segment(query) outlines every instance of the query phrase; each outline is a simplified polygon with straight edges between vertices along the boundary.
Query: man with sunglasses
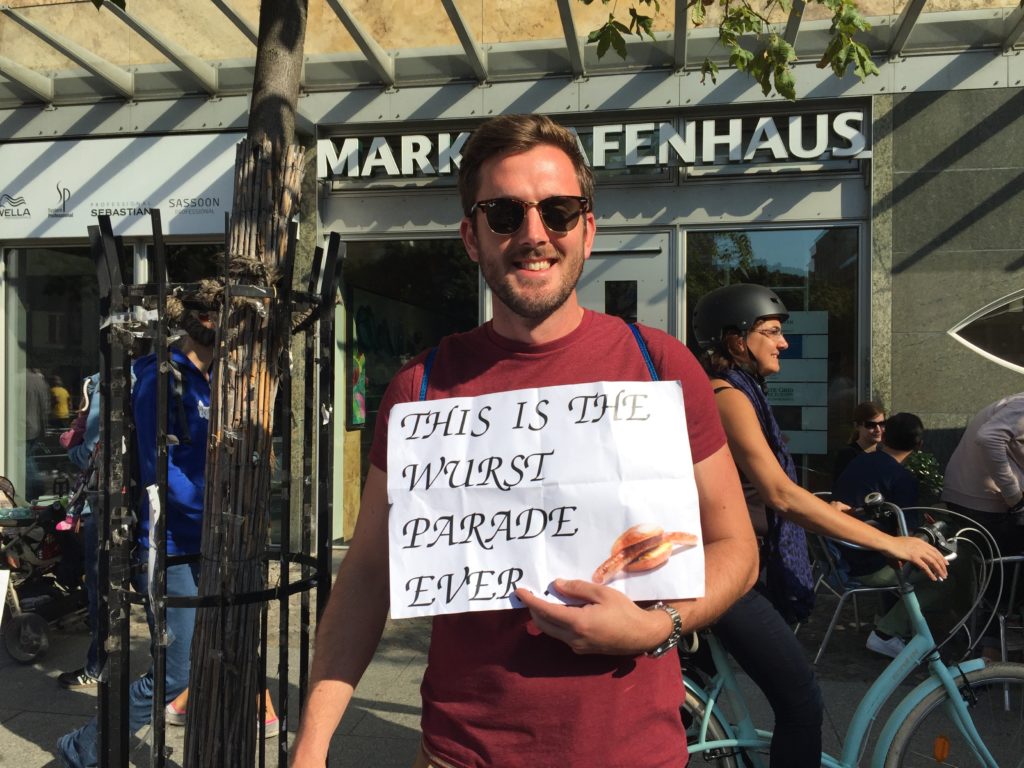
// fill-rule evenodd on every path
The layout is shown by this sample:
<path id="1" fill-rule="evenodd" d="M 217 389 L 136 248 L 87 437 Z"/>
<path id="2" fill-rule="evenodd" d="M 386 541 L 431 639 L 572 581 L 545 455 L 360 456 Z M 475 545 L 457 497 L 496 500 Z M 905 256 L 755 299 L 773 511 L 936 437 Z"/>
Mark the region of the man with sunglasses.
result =
<path id="1" fill-rule="evenodd" d="M 835 491 L 835 485 L 850 462 L 862 453 L 875 451 L 881 442 L 885 427 L 885 411 L 881 405 L 873 401 L 864 401 L 857 404 L 853 411 L 853 431 L 848 444 L 839 449 L 836 453 L 834 461 L 832 477 L 832 490 Z"/>
<path id="2" fill-rule="evenodd" d="M 438 616 L 434 618 L 428 666 L 423 682 L 422 743 L 416 767 L 557 766 L 563 768 L 679 766 L 685 762 L 686 742 L 678 711 L 684 695 L 677 653 L 668 653 L 683 632 L 707 625 L 751 586 L 756 574 L 756 546 L 736 473 L 706 378 L 682 343 L 655 329 L 640 329 L 660 379 L 681 381 L 705 547 L 706 589 L 704 598 L 641 607 L 613 588 L 582 581 L 555 581 L 554 589 L 581 604 L 569 608 L 517 589 L 526 608 Z M 543 116 L 496 117 L 479 127 L 466 145 L 460 167 L 459 187 L 464 215 L 459 229 L 469 257 L 478 265 L 493 294 L 493 319 L 472 331 L 443 339 L 426 366 L 426 353 L 409 362 L 391 382 L 380 409 L 356 531 L 318 630 L 309 696 L 292 754 L 292 766 L 323 766 L 330 739 L 379 640 L 388 609 L 387 414 L 399 402 L 460 396 L 598 381 L 651 380 L 642 352 L 629 327 L 617 318 L 583 309 L 574 290 L 594 242 L 593 179 L 573 134 Z"/>
<path id="3" fill-rule="evenodd" d="M 925 430 L 921 419 L 913 413 L 897 413 L 885 421 L 881 441 L 876 450 L 863 452 L 851 461 L 836 481 L 833 497 L 854 509 L 863 507 L 868 493 L 880 492 L 884 499 L 906 509 L 919 505 L 919 483 L 916 477 L 904 464 L 911 455 L 922 447 Z M 866 640 L 866 649 L 893 658 L 905 647 L 905 639 L 914 634 L 902 600 L 892 600 Z M 895 586 L 899 584 L 897 573 L 883 554 L 876 551 L 847 547 L 840 544 L 838 551 L 851 576 L 866 587 Z M 917 597 L 922 610 L 927 611 L 950 599 L 952 592 L 947 586 L 937 587 L 927 580 L 918 579 Z M 906 521 L 911 531 L 922 523 L 921 512 L 906 511 Z M 892 535 L 899 535 L 892 521 L 883 527 Z"/>

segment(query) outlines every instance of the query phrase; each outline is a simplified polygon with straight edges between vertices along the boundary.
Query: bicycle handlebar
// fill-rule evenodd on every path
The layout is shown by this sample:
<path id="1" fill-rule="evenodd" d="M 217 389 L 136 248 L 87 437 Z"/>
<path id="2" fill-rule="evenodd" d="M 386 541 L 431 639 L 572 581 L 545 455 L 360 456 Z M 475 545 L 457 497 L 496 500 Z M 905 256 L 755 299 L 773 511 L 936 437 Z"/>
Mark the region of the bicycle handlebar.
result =
<path id="1" fill-rule="evenodd" d="M 880 522 L 892 518 L 896 520 L 899 535 L 917 537 L 927 542 L 940 551 L 948 562 L 957 556 L 956 542 L 947 539 L 946 534 L 948 527 L 945 521 L 937 521 L 915 528 L 912 533 L 908 530 L 904 512 L 898 505 L 885 500 L 880 492 L 872 492 L 865 497 L 865 505 L 851 512 L 858 517 L 870 517 L 872 522 Z M 903 568 L 904 576 L 911 571 L 912 565 L 907 563 Z M 858 545 L 846 544 L 855 547 Z"/>

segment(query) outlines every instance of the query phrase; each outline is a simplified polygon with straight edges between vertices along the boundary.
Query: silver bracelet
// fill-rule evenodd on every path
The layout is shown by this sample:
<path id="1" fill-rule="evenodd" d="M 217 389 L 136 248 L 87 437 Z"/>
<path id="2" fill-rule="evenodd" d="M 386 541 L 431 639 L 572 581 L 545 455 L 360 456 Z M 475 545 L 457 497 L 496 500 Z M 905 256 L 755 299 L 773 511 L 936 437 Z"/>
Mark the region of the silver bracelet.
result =
<path id="1" fill-rule="evenodd" d="M 644 654 L 649 657 L 657 658 L 663 655 L 670 650 L 678 645 L 682 637 L 683 631 L 682 620 L 677 610 L 673 607 L 661 601 L 660 601 L 646 609 L 651 611 L 658 610 L 665 611 L 670 617 L 672 621 L 672 629 L 669 636 L 663 642 L 653 649 Z"/>

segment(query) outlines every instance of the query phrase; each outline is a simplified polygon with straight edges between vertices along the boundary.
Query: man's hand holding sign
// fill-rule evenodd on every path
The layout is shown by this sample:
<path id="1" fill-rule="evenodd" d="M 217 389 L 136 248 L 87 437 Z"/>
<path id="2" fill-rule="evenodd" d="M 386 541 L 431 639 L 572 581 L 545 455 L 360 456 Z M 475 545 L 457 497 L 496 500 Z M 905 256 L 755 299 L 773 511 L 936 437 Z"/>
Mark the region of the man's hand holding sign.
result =
<path id="1" fill-rule="evenodd" d="M 668 635 L 669 616 L 660 612 L 644 622 L 621 622 L 618 609 L 607 614 L 616 625 L 597 648 L 583 641 L 580 625 L 606 613 L 593 607 L 636 609 L 632 602 L 701 597 L 704 589 L 703 549 L 699 545 L 700 520 L 679 382 L 599 382 L 396 405 L 389 420 L 390 571 L 392 617 L 400 617 L 528 607 L 538 628 L 569 643 L 579 652 L 629 653 L 652 648 Z"/>

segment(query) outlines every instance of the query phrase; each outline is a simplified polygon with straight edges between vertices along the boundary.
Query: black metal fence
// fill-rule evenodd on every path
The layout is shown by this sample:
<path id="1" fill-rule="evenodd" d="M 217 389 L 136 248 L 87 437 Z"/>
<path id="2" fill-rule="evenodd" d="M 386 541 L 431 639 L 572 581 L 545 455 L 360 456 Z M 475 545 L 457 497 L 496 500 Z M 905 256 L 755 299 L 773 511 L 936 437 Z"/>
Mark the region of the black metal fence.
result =
<path id="1" fill-rule="evenodd" d="M 164 309 L 168 295 L 187 293 L 194 285 L 168 284 L 159 210 L 153 210 L 152 283 L 125 284 L 130 266 L 120 237 L 114 236 L 109 216 L 88 229 L 99 282 L 101 326 L 101 457 L 98 467 L 97 517 L 99 534 L 99 622 L 101 677 L 98 700 L 98 753 L 100 765 L 115 768 L 129 765 L 128 693 L 131 680 L 131 606 L 148 603 L 154 619 L 151 645 L 154 680 L 150 753 L 153 767 L 167 764 L 164 673 L 168 640 L 166 613 L 168 606 L 211 609 L 246 602 L 262 605 L 258 682 L 262 691 L 267 681 L 268 647 L 277 642 L 276 694 L 280 729 L 270 750 L 261 738 L 257 751 L 257 764 L 287 766 L 290 687 L 296 683 L 300 702 L 305 699 L 312 642 L 310 617 L 321 614 L 330 586 L 332 523 L 330 470 L 332 465 L 334 310 L 341 265 L 339 237 L 332 234 L 327 249 L 316 248 L 308 281 L 296 284 L 290 267 L 271 290 L 277 290 L 279 311 L 286 313 L 305 363 L 301 380 L 294 381 L 288 365 L 282 366 L 276 423 L 282 435 L 279 536 L 268 545 L 264 558 L 265 570 L 275 561 L 281 571 L 278 586 L 254 593 L 192 597 L 167 596 L 165 576 L 168 566 L 197 560 L 199 556 L 169 557 L 166 551 L 166 515 L 155 516 L 151 522 L 152 556 L 149 594 L 135 592 L 130 585 L 138 562 L 136 527 L 139 494 L 146 491 L 135 486 L 136 455 L 131 400 L 131 366 L 143 346 L 151 344 L 159 365 L 157 400 L 157 491 L 160 509 L 166 509 L 168 450 L 168 321 Z M 292 389 L 301 388 L 305 405 L 301 430 L 292 430 Z M 302 465 L 301 496 L 291 498 L 290 467 Z M 273 601 L 280 609 L 275 638 L 271 637 L 267 610 Z M 291 641 L 290 612 L 298 601 L 298 640 Z M 287 264 L 295 264 L 296 227 L 292 226 Z M 288 651 L 298 650 L 298 669 L 292 669 Z M 264 289 L 245 286 L 238 290 L 250 297 Z M 234 289 L 225 285 L 225 305 Z M 233 702 L 221 701 L 214 706 L 231 707 Z"/>

